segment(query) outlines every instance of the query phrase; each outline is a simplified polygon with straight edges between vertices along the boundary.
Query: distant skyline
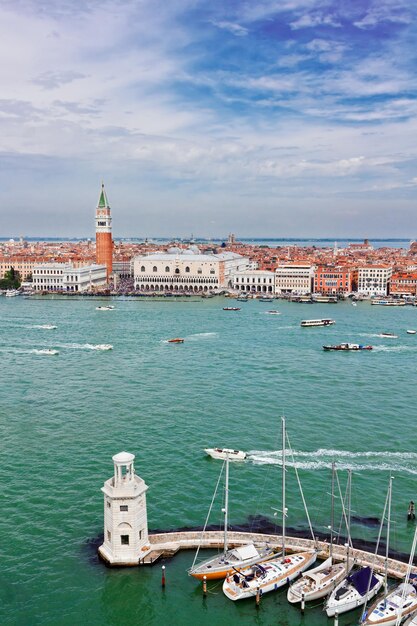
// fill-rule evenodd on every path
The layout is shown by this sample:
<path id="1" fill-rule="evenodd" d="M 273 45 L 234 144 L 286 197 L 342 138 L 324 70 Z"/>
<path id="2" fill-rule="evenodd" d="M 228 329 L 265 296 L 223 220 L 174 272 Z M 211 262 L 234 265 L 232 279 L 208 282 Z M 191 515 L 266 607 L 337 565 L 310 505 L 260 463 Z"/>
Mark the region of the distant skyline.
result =
<path id="1" fill-rule="evenodd" d="M 256 237 L 415 238 L 417 231 L 417 78 L 416 27 L 417 5 L 403 0 L 354 0 L 344 3 L 322 0 L 266 0 L 250 1 L 154 0 L 5 0 L 0 7 L 0 49 L 2 55 L 0 109 L 0 192 L 1 236 L 94 237 L 94 212 L 103 179 L 112 210 L 114 238 L 145 236 L 221 236 L 233 231 L 238 238 Z"/>

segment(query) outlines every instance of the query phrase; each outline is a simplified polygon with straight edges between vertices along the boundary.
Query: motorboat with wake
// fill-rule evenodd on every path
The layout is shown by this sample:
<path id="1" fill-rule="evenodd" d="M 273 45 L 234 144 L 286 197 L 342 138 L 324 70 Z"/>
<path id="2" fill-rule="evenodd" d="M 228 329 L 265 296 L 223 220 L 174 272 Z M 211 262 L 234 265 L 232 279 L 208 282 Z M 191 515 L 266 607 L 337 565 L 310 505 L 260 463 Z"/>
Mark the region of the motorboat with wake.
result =
<path id="1" fill-rule="evenodd" d="M 223 310 L 226 311 L 240 311 L 240 308 L 238 307 L 223 307 Z"/>
<path id="2" fill-rule="evenodd" d="M 242 569 L 234 568 L 233 572 L 227 576 L 223 584 L 223 592 L 230 600 L 235 601 L 257 596 L 258 591 L 263 594 L 279 589 L 297 577 L 314 563 L 317 557 L 317 550 L 308 550 L 293 554 L 286 554 L 285 541 L 285 520 L 287 512 L 285 504 L 286 447 L 287 443 L 285 428 L 285 420 L 283 416 L 282 421 L 282 546 L 282 553 L 280 557 L 271 559 L 264 563 L 258 562 L 249 567 Z"/>
<path id="3" fill-rule="evenodd" d="M 96 310 L 102 311 L 106 311 L 113 310 L 116 308 L 112 305 L 106 305 L 104 306 L 98 306 L 97 305 Z"/>
<path id="4" fill-rule="evenodd" d="M 329 351 L 354 351 L 371 350 L 374 348 L 370 345 L 366 345 L 350 343 L 343 343 L 336 345 L 324 345 L 322 350 Z"/>
<path id="5" fill-rule="evenodd" d="M 229 550 L 228 543 L 229 475 L 229 454 L 226 453 L 226 458 L 223 464 L 212 500 L 201 535 L 200 544 L 197 550 L 191 567 L 188 571 L 188 574 L 200 580 L 205 577 L 207 580 L 224 578 L 239 568 L 244 568 L 256 563 L 261 563 L 275 557 L 277 553 L 275 549 L 266 544 L 262 547 L 258 547 L 251 543 Z M 221 477 L 225 470 L 224 507 L 222 510 L 224 514 L 224 537 L 223 552 L 216 556 L 197 563 L 199 552 L 211 511 L 217 492 Z"/>
<path id="6" fill-rule="evenodd" d="M 312 327 L 335 325 L 335 320 L 331 319 L 315 319 L 313 320 L 302 320 L 300 324 L 302 328 L 303 327 Z"/>
<path id="7" fill-rule="evenodd" d="M 237 460 L 242 461 L 246 459 L 247 454 L 243 451 L 224 448 L 209 448 L 204 450 L 208 455 L 215 459 L 219 459 L 226 460 L 227 458 L 231 461 Z"/>
<path id="8" fill-rule="evenodd" d="M 182 338 L 171 338 L 173 339 L 169 339 L 168 342 L 169 343 L 181 344 L 184 343 L 184 339 Z"/>
<path id="9" fill-rule="evenodd" d="M 393 333 L 380 333 L 378 336 L 382 338 L 398 339 L 398 335 L 396 335 Z"/>

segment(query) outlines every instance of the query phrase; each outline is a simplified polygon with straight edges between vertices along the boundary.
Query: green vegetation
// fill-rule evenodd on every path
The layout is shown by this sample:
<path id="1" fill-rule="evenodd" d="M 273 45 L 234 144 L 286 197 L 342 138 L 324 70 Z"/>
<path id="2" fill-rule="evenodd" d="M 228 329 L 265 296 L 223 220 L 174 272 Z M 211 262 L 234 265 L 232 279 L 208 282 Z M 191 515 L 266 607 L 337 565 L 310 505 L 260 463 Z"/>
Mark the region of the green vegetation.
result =
<path id="1" fill-rule="evenodd" d="M 13 267 L 11 267 L 10 270 L 6 271 L 3 279 L 0 279 L 0 289 L 15 289 L 19 288 L 21 284 L 21 280 L 19 272 L 15 271 Z"/>

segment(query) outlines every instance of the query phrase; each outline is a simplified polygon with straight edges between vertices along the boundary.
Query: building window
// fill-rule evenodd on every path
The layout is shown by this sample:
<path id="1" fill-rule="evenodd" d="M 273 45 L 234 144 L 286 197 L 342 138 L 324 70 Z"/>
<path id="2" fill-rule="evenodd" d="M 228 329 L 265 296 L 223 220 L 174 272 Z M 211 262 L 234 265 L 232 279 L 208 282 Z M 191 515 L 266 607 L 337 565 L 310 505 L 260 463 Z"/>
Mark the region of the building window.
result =
<path id="1" fill-rule="evenodd" d="M 179 274 L 180 272 L 179 268 L 176 268 L 175 270 L 175 274 Z"/>
<path id="2" fill-rule="evenodd" d="M 128 510 L 128 505 L 120 505 L 120 511 L 123 512 L 127 512 Z"/>
<path id="3" fill-rule="evenodd" d="M 140 530 L 139 533 L 139 541 L 141 541 L 143 536 L 143 530 Z"/>
<path id="4" fill-rule="evenodd" d="M 214 269 L 210 269 L 210 274 L 215 274 L 215 270 Z"/>
<path id="5" fill-rule="evenodd" d="M 107 501 L 107 507 L 110 508 L 111 508 L 111 502 L 109 501 Z"/>
<path id="6" fill-rule="evenodd" d="M 170 270 L 169 266 L 166 266 L 165 268 L 165 272 L 169 272 Z"/>
<path id="7" fill-rule="evenodd" d="M 202 268 L 198 268 L 197 272 L 198 274 L 202 274 Z"/>
<path id="8" fill-rule="evenodd" d="M 129 535 L 121 535 L 121 544 L 124 545 L 129 545 Z"/>
<path id="9" fill-rule="evenodd" d="M 110 543 L 111 541 L 111 532 L 109 531 L 107 531 L 107 539 Z"/>
<path id="10" fill-rule="evenodd" d="M 185 272 L 188 273 L 190 272 L 190 267 L 187 266 L 185 269 Z"/>
<path id="11" fill-rule="evenodd" d="M 157 272 L 157 266 L 153 266 L 153 272 Z"/>
<path id="12" fill-rule="evenodd" d="M 141 272 L 145 272 L 145 266 L 141 266 Z"/>

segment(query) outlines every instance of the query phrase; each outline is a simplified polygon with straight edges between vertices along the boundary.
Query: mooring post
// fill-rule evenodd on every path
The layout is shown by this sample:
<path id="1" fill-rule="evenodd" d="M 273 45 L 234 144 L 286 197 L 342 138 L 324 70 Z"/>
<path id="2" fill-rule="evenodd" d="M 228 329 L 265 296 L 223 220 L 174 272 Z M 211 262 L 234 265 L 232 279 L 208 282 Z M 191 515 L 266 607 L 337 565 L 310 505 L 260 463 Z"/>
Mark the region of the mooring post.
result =
<path id="1" fill-rule="evenodd" d="M 338 611 L 336 610 L 334 618 L 335 618 L 334 621 L 334 626 L 338 626 Z"/>
<path id="2" fill-rule="evenodd" d="M 257 587 L 256 598 L 256 607 L 259 607 L 261 598 L 261 591 L 260 586 Z"/>
<path id="3" fill-rule="evenodd" d="M 207 593 L 207 577 L 208 576 L 204 575 L 203 580 L 203 596 L 206 597 Z"/>
<path id="4" fill-rule="evenodd" d="M 305 595 L 303 591 L 301 598 L 301 613 L 304 614 L 305 606 Z"/>
<path id="5" fill-rule="evenodd" d="M 162 588 L 165 588 L 166 583 L 165 574 L 165 565 L 163 565 L 162 568 L 162 573 L 161 584 Z"/>

